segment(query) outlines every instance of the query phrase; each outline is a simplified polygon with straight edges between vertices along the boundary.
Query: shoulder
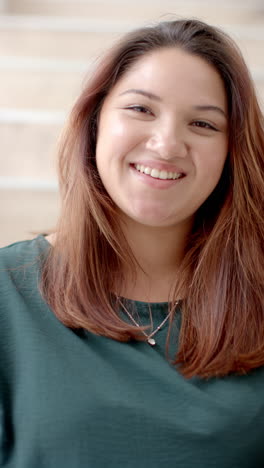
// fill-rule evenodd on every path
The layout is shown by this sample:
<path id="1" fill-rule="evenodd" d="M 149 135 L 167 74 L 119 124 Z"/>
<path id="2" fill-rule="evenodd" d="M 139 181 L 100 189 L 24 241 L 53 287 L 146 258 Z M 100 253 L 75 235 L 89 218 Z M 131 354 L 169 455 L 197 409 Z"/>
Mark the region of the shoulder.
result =
<path id="1" fill-rule="evenodd" d="M 42 263 L 46 256 L 49 249 L 49 245 L 44 236 L 41 235 L 33 239 L 14 243 L 0 249 L 0 340 L 1 344 L 6 343 L 11 335 L 18 336 L 22 329 L 29 329 L 33 314 L 42 307 L 44 303 L 39 290 L 39 283 Z"/>
<path id="2" fill-rule="evenodd" d="M 41 235 L 31 240 L 27 240 L 14 243 L 0 249 L 0 353 L 1 357 L 0 364 L 0 378 L 10 378 L 10 376 L 15 370 L 15 363 L 19 361 L 24 350 L 31 346 L 31 340 L 37 340 L 38 335 L 38 331 L 42 326 L 41 320 L 45 321 L 47 315 L 47 306 L 42 297 L 39 290 L 39 283 L 42 261 L 45 257 L 49 249 L 49 245 L 44 236 Z"/>
<path id="3" fill-rule="evenodd" d="M 16 242 L 1 248 L 0 249 L 0 270 L 12 269 L 34 261 L 46 254 L 49 247 L 49 244 L 46 239 L 43 235 L 39 235 L 39 236 L 31 240 L 25 240 Z"/>
<path id="4" fill-rule="evenodd" d="M 0 248 L 0 306 L 16 293 L 16 292 L 23 291 L 36 285 L 36 281 L 41 267 L 41 264 L 45 258 L 49 249 L 50 244 L 48 243 L 43 235 L 39 235 L 39 236 L 31 240 L 20 241 L 6 246 L 7 247 Z"/>

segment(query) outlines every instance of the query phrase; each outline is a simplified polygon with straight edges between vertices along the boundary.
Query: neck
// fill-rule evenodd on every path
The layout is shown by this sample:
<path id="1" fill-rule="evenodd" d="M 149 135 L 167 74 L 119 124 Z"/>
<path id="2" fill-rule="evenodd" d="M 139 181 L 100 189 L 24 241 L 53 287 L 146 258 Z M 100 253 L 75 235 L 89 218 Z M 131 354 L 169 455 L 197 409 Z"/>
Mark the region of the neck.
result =
<path id="1" fill-rule="evenodd" d="M 117 293 L 120 295 L 131 299 L 149 302 L 159 302 L 168 301 L 171 289 L 175 284 L 177 277 L 177 272 L 184 255 L 187 237 L 192 227 L 192 221 L 190 220 L 175 226 L 165 227 L 156 227 L 146 226 L 135 222 L 131 219 L 125 220 L 124 227 L 124 233 L 135 258 L 137 262 L 135 278 L 130 272 L 125 272 L 125 282 L 122 290 Z"/>

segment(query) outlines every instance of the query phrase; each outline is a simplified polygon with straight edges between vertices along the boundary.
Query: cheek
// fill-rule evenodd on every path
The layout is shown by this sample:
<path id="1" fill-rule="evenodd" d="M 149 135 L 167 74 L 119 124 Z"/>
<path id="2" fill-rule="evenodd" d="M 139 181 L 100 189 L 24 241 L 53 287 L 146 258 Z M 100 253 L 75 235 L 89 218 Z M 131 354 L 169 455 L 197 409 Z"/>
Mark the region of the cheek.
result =
<path id="1" fill-rule="evenodd" d="M 138 151 L 143 151 L 144 143 L 144 136 L 142 136 L 140 132 L 135 131 L 131 126 L 127 126 L 119 121 L 117 124 L 112 122 L 108 127 L 101 127 L 100 132 L 98 135 L 96 147 L 96 156 L 97 166 L 102 165 L 102 161 L 109 166 L 109 170 L 117 171 L 121 168 L 120 164 L 124 163 L 126 165 L 135 159 L 135 154 L 138 155 Z"/>
<path id="2" fill-rule="evenodd" d="M 199 160 L 199 164 L 202 172 L 207 174 L 209 179 L 218 180 L 220 177 L 227 157 L 228 149 L 228 144 L 226 139 L 221 140 L 211 144 L 204 148 L 204 151 L 201 151 Z"/>
<path id="3" fill-rule="evenodd" d="M 125 152 L 126 151 L 128 135 L 126 133 L 124 126 L 121 122 L 108 122 L 110 123 L 104 122 L 104 125 L 100 125 L 98 133 L 96 148 L 96 159 L 98 170 L 104 164 L 108 165 L 120 159 Z"/>
<path id="4" fill-rule="evenodd" d="M 117 138 L 123 138 L 126 136 L 127 130 L 126 122 L 116 114 L 110 112 L 102 115 L 99 121 L 98 128 L 98 139 L 102 139 L 108 143 Z"/>

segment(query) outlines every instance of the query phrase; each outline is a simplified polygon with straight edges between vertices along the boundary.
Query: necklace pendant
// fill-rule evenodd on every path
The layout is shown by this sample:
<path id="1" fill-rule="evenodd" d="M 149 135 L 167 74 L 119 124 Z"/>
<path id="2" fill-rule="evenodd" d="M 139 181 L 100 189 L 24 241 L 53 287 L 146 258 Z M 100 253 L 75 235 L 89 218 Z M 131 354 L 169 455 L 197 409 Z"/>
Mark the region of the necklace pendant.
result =
<path id="1" fill-rule="evenodd" d="M 148 338 L 148 340 L 147 340 L 150 345 L 153 346 L 157 343 L 156 342 L 153 338 Z"/>

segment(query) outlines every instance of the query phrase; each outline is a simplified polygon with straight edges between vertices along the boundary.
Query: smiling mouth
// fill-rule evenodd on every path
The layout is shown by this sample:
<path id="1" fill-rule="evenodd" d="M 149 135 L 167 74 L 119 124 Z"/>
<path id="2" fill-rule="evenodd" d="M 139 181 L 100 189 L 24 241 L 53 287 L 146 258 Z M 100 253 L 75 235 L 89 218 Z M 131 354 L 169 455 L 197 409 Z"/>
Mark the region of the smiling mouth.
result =
<path id="1" fill-rule="evenodd" d="M 181 173 L 165 171 L 166 170 L 160 170 L 156 168 L 152 168 L 138 164 L 134 164 L 133 166 L 137 171 L 145 174 L 153 178 L 163 180 L 174 180 L 179 179 L 185 176 L 185 174 Z"/>

